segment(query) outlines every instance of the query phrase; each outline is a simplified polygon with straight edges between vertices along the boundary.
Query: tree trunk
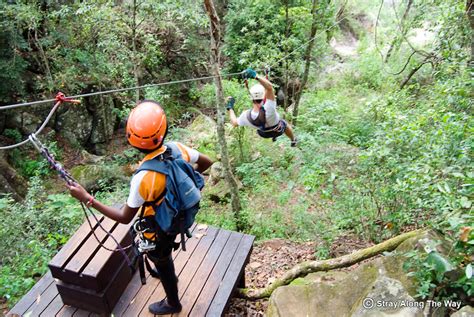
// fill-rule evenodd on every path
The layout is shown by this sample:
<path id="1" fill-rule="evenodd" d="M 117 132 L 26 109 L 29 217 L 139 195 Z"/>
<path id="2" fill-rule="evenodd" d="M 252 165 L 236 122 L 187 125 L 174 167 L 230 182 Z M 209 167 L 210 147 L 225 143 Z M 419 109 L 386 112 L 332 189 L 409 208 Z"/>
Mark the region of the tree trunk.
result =
<path id="1" fill-rule="evenodd" d="M 470 63 L 469 61 L 470 66 L 474 66 L 474 15 L 473 11 L 474 1 L 472 0 L 467 0 L 466 3 L 466 13 L 468 16 L 470 24 L 471 30 L 471 41 L 470 45 L 471 49 L 471 54 Z"/>
<path id="2" fill-rule="evenodd" d="M 259 299 L 269 297 L 275 289 L 281 286 L 287 285 L 295 279 L 301 276 L 304 276 L 310 273 L 321 271 L 328 271 L 350 266 L 362 261 L 380 254 L 384 252 L 389 252 L 394 250 L 403 242 L 408 239 L 416 236 L 423 232 L 422 230 L 415 230 L 397 236 L 381 243 L 365 249 L 359 250 L 351 254 L 345 255 L 337 258 L 319 261 L 306 262 L 298 264 L 288 271 L 281 277 L 266 287 L 261 289 L 238 289 L 238 296 L 240 297 L 250 299 Z"/>
<path id="3" fill-rule="evenodd" d="M 37 47 L 40 53 L 42 60 L 43 58 L 44 68 L 45 72 L 48 79 L 48 89 L 50 93 L 52 93 L 54 88 L 53 89 L 54 83 L 51 70 L 48 59 L 40 41 L 38 37 L 38 33 L 36 29 L 32 32 L 34 32 L 34 38 L 35 44 Z"/>
<path id="4" fill-rule="evenodd" d="M 400 90 L 402 90 L 405 86 L 415 74 L 419 70 L 420 70 L 422 66 L 430 62 L 431 62 L 431 56 L 427 56 L 429 57 L 425 57 L 425 58 L 419 65 L 412 69 L 405 79 L 403 81 L 400 86 Z"/>
<path id="5" fill-rule="evenodd" d="M 205 7 L 210 20 L 211 48 L 211 62 L 213 75 L 215 76 L 216 96 L 217 124 L 217 133 L 220 150 L 221 158 L 224 170 L 226 182 L 230 189 L 232 210 L 236 221 L 237 229 L 240 230 L 244 229 L 245 225 L 240 215 L 241 207 L 237 182 L 232 174 L 225 136 L 225 111 L 223 89 L 220 71 L 220 21 L 218 17 L 212 0 L 204 0 Z"/>
<path id="6" fill-rule="evenodd" d="M 286 112 L 289 106 L 289 60 L 287 57 L 285 60 L 285 70 L 284 91 L 285 96 L 284 101 L 284 106 L 285 112 Z M 284 56 L 288 56 L 288 43 L 287 41 L 289 37 L 290 24 L 289 17 L 289 0 L 285 0 L 285 39 Z"/>
<path id="7" fill-rule="evenodd" d="M 138 88 L 139 85 L 138 65 L 139 63 L 137 56 L 138 56 L 136 43 L 137 39 L 137 35 L 136 33 L 137 29 L 136 16 L 138 7 L 136 1 L 137 0 L 133 0 L 132 26 L 132 49 L 133 71 L 135 83 L 135 84 Z M 135 99 L 137 103 L 140 99 L 140 90 L 138 89 L 135 92 Z"/>
<path id="8" fill-rule="evenodd" d="M 293 111 L 293 116 L 292 123 L 295 127 L 297 123 L 298 111 L 301 96 L 308 79 L 311 61 L 311 54 L 314 42 L 314 39 L 312 42 L 311 39 L 315 37 L 317 29 L 317 0 L 312 0 L 312 22 L 311 29 L 309 37 L 310 41 L 307 46 L 304 57 L 305 63 L 305 67 L 303 76 L 301 84 L 299 88 L 296 93 L 294 106 Z"/>
<path id="9" fill-rule="evenodd" d="M 400 27 L 402 28 L 401 33 L 402 31 L 402 36 L 406 36 L 407 32 L 408 32 L 408 28 L 404 28 L 403 26 L 404 22 L 408 16 L 410 10 L 413 2 L 413 0 L 408 0 L 408 3 L 404 13 L 400 22 Z M 386 55 L 384 62 L 387 63 L 395 47 L 397 42 L 398 36 L 396 36 L 392 41 Z"/>

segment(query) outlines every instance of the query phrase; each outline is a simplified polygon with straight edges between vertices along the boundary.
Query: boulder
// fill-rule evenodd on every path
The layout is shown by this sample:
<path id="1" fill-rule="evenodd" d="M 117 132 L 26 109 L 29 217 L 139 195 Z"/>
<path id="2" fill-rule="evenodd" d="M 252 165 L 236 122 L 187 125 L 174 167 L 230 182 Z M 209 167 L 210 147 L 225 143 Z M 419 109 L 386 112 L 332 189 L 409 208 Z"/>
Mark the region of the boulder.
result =
<path id="1" fill-rule="evenodd" d="M 27 181 L 23 177 L 19 175 L 13 167 L 9 164 L 5 158 L 5 151 L 0 151 L 0 193 L 11 194 L 15 200 L 21 200 L 26 195 L 28 186 Z"/>
<path id="2" fill-rule="evenodd" d="M 87 165 L 80 165 L 76 166 L 71 169 L 71 174 L 86 190 L 91 191 L 95 191 L 103 189 L 107 186 L 111 186 L 115 184 L 120 183 L 127 184 L 130 180 L 123 168 L 117 165 L 109 164 L 91 164 Z"/>
<path id="3" fill-rule="evenodd" d="M 325 279 L 325 273 L 310 275 L 306 279 L 307 285 L 292 285 L 280 287 L 274 291 L 270 298 L 267 312 L 267 316 L 318 316 L 322 317 L 345 316 L 349 316 L 353 305 L 359 301 L 366 291 L 367 285 L 371 285 L 376 280 L 378 273 L 378 266 L 372 263 L 368 263 L 355 271 L 347 274 L 338 272 L 335 276 L 331 271 L 332 278 Z M 305 283 L 301 281 L 298 283 Z"/>
<path id="4" fill-rule="evenodd" d="M 208 195 L 211 200 L 217 203 L 230 199 L 231 195 L 229 186 L 225 180 L 225 175 L 222 163 L 220 162 L 216 162 L 211 166 L 210 176 L 208 182 L 209 186 L 206 187 L 205 195 Z M 239 189 L 244 185 L 236 178 L 237 185 Z"/>
<path id="5" fill-rule="evenodd" d="M 396 250 L 388 255 L 377 258 L 363 264 L 353 271 L 349 272 L 333 271 L 312 273 L 303 278 L 296 279 L 289 285 L 280 287 L 274 291 L 270 298 L 267 312 L 267 316 L 405 316 L 423 316 L 424 304 L 414 300 L 416 288 L 413 278 L 408 276 L 402 267 L 406 259 L 404 253 L 410 250 L 416 249 L 423 252 L 428 252 L 436 250 L 442 254 L 445 249 L 444 243 L 437 243 L 442 238 L 433 232 L 425 232 L 415 237 L 410 239 L 401 244 Z"/>
<path id="6" fill-rule="evenodd" d="M 117 117 L 114 112 L 114 103 L 112 98 L 108 96 L 95 96 L 85 99 L 85 106 L 92 115 L 92 128 L 88 142 L 94 152 L 99 155 L 106 155 L 106 144 L 112 139 L 117 120 Z"/>
<path id="7" fill-rule="evenodd" d="M 58 112 L 55 129 L 60 132 L 65 139 L 72 145 L 80 147 L 86 144 L 90 137 L 92 130 L 92 116 L 82 104 L 80 105 L 67 105 L 67 110 L 65 111 Z"/>
<path id="8" fill-rule="evenodd" d="M 413 297 L 411 297 L 398 280 L 392 279 L 384 275 L 380 275 L 372 286 L 369 292 L 358 302 L 350 315 L 353 317 L 357 317 L 374 316 L 372 317 L 385 316 L 414 317 L 423 317 L 423 302 L 415 301 Z"/>
<path id="9" fill-rule="evenodd" d="M 474 308 L 471 306 L 468 305 L 463 307 L 460 310 L 452 314 L 451 317 L 470 317 L 474 316 Z"/>
<path id="10" fill-rule="evenodd" d="M 221 180 L 225 178 L 225 175 L 223 166 L 221 162 L 216 162 L 211 166 L 209 180 L 209 184 L 214 185 L 218 183 Z"/>

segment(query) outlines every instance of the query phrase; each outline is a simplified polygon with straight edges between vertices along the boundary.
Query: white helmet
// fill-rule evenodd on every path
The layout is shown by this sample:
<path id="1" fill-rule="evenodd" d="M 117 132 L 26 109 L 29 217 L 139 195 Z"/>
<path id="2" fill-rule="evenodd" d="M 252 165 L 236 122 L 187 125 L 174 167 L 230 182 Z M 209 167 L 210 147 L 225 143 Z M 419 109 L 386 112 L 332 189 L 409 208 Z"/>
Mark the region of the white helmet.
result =
<path id="1" fill-rule="evenodd" d="M 260 84 L 255 84 L 257 85 L 253 85 L 250 89 L 250 93 L 252 100 L 263 100 L 265 95 L 265 88 Z"/>

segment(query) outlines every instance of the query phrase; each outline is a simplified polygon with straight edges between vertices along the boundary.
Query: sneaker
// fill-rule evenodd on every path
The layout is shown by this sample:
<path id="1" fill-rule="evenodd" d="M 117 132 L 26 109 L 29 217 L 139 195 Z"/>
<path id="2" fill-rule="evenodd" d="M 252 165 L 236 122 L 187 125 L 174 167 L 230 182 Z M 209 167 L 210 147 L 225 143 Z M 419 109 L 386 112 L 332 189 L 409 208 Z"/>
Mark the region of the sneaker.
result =
<path id="1" fill-rule="evenodd" d="M 296 147 L 296 146 L 298 143 L 298 139 L 295 137 L 291 142 L 291 147 Z"/>
<path id="2" fill-rule="evenodd" d="M 149 306 L 149 312 L 155 315 L 164 315 L 178 313 L 182 310 L 182 305 L 180 304 L 176 305 L 178 306 L 173 306 L 169 305 L 166 299 L 161 300 L 161 301 L 153 303 Z"/>

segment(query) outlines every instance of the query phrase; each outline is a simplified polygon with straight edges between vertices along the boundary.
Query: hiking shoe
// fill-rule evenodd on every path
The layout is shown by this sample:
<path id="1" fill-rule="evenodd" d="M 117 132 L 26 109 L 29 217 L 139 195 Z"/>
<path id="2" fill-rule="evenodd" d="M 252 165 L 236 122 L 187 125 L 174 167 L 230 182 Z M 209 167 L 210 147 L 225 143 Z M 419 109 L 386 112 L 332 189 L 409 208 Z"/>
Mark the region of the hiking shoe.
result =
<path id="1" fill-rule="evenodd" d="M 291 147 L 296 147 L 296 146 L 298 142 L 297 138 L 295 137 L 291 142 Z"/>
<path id="2" fill-rule="evenodd" d="M 182 310 L 182 306 L 179 302 L 177 306 L 173 306 L 169 305 L 167 300 L 163 298 L 163 300 L 151 304 L 148 308 L 149 308 L 149 312 L 155 315 L 165 315 L 169 314 L 178 313 Z"/>

